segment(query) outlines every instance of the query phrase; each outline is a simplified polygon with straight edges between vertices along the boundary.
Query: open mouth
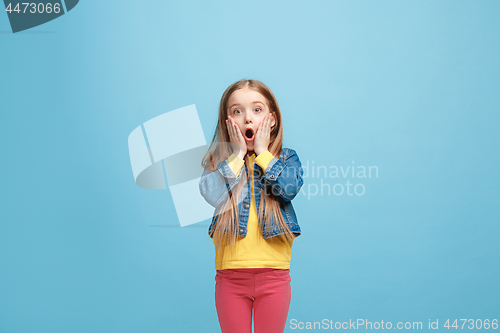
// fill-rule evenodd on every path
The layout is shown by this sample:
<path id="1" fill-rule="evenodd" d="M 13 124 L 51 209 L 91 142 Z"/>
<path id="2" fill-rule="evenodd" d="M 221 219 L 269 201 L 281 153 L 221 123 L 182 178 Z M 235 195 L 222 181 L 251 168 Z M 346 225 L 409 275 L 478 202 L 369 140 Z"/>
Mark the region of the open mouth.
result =
<path id="1" fill-rule="evenodd" d="M 253 141 L 254 139 L 254 132 L 252 128 L 247 128 L 245 132 L 245 137 L 246 141 Z"/>

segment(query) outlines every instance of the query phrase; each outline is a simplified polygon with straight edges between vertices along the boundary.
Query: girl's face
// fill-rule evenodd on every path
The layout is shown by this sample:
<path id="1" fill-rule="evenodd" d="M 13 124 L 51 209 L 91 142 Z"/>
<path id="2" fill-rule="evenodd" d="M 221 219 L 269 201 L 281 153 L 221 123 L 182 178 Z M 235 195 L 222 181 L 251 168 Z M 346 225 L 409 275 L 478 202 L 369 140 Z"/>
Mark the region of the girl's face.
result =
<path id="1" fill-rule="evenodd" d="M 246 137 L 247 150 L 253 151 L 255 136 L 256 133 L 260 124 L 266 115 L 270 113 L 266 98 L 258 92 L 249 88 L 243 88 L 237 90 L 232 93 L 228 100 L 228 116 L 232 117 L 238 126 L 244 138 L 248 128 L 254 132 L 251 140 Z M 275 126 L 275 119 L 273 118 L 271 125 Z"/>

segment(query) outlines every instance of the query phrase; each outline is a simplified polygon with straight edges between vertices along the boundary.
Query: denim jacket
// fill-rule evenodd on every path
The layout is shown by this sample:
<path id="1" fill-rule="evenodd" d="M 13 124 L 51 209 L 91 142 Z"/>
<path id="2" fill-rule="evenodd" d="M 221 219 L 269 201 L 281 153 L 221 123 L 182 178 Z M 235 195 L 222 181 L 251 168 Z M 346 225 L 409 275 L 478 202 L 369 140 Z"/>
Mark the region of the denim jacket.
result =
<path id="1" fill-rule="evenodd" d="M 260 203 L 260 188 L 264 189 L 266 194 L 273 194 L 278 200 L 282 215 L 290 230 L 295 236 L 299 236 L 301 232 L 291 200 L 298 194 L 303 184 L 303 172 L 299 158 L 294 149 L 283 148 L 278 159 L 273 157 L 265 170 L 265 174 L 260 166 L 255 163 L 253 167 L 254 179 L 254 194 L 257 213 L 262 203 L 265 211 L 265 201 Z M 210 172 L 205 169 L 201 177 L 199 185 L 200 193 L 208 203 L 217 209 L 226 199 L 229 193 L 239 182 L 243 171 L 236 176 L 228 164 L 227 160 L 222 160 L 214 171 Z M 245 237 L 247 233 L 247 226 L 251 202 L 251 185 L 249 181 L 242 190 L 241 198 L 238 204 L 239 216 L 239 235 Z M 264 221 L 263 237 L 266 239 L 283 233 L 274 222 L 274 218 L 271 217 L 271 232 L 265 232 L 266 222 Z M 212 230 L 218 219 L 218 214 L 214 216 L 208 230 L 208 234 L 213 238 Z M 248 170 L 245 163 L 244 167 L 248 175 Z"/>

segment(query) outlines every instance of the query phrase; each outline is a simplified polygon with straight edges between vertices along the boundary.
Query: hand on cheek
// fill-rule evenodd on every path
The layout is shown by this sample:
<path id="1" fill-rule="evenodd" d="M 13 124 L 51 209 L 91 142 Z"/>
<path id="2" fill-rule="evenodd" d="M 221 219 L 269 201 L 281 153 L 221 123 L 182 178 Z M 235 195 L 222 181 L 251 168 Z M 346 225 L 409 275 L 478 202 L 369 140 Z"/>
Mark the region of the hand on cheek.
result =
<path id="1" fill-rule="evenodd" d="M 226 124 L 231 143 L 232 143 L 234 148 L 238 147 L 238 151 L 234 150 L 233 149 L 233 153 L 243 159 L 243 158 L 247 151 L 247 147 L 246 140 L 244 139 L 240 129 L 231 116 L 229 116 L 226 120 Z"/>
<path id="2" fill-rule="evenodd" d="M 262 121 L 259 125 L 254 142 L 254 150 L 256 155 L 258 155 L 265 151 L 269 149 L 270 139 L 271 123 L 273 119 L 272 114 L 268 114 Z"/>

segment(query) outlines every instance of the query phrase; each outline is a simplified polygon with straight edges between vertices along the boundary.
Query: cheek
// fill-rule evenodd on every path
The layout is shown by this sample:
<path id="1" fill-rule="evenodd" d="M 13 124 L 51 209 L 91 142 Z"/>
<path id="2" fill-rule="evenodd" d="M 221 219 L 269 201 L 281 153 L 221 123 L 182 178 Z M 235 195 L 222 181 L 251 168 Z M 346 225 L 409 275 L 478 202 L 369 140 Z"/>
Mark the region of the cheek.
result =
<path id="1" fill-rule="evenodd" d="M 235 119 L 234 123 L 235 123 L 237 128 L 241 128 L 241 124 L 237 121 Z"/>

